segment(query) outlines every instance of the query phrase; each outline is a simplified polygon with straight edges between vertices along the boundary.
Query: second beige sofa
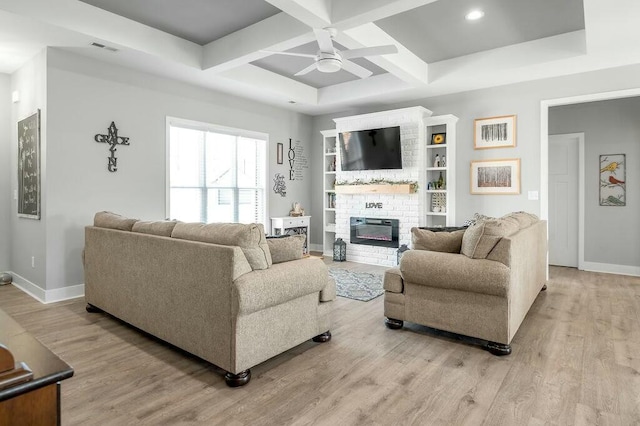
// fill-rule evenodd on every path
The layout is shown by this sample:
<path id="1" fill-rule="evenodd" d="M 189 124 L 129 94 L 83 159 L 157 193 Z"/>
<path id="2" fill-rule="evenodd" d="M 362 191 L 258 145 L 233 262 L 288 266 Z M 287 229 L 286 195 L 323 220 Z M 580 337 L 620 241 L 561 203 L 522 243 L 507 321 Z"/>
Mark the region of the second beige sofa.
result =
<path id="1" fill-rule="evenodd" d="M 511 353 L 511 341 L 540 291 L 546 289 L 547 230 L 546 222 L 527 214 L 513 214 L 505 218 L 482 221 L 455 235 L 435 234 L 430 236 L 444 251 L 416 249 L 405 252 L 399 267 L 387 271 L 384 280 L 385 297 L 384 302 L 384 312 L 387 326 L 394 329 L 403 327 L 403 320 L 487 341 L 486 348 L 496 355 L 506 355 Z M 456 252 L 450 243 L 451 238 L 459 238 L 458 247 L 464 253 Z M 421 230 L 413 229 L 414 236 Z"/>

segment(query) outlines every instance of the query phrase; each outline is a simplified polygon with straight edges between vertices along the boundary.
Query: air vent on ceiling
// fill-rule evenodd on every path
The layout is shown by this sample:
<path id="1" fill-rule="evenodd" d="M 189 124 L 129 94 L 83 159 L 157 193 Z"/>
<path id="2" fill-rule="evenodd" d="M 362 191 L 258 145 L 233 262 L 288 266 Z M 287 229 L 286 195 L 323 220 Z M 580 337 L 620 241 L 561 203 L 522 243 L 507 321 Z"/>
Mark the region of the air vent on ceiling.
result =
<path id="1" fill-rule="evenodd" d="M 117 49 L 100 43 L 94 42 L 91 43 L 92 46 L 107 50 L 112 52 L 116 52 L 119 50 Z"/>

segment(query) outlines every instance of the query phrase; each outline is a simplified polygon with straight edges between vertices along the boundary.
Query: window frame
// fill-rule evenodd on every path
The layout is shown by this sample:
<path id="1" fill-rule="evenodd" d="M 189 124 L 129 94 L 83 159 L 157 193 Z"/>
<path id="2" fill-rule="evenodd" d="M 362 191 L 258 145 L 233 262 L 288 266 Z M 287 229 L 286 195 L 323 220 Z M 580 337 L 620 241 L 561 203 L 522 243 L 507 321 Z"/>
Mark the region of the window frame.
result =
<path id="1" fill-rule="evenodd" d="M 268 220 L 269 218 L 269 188 L 268 177 L 270 161 L 270 149 L 269 135 L 266 133 L 223 126 L 215 124 L 174 117 L 166 116 L 165 153 L 165 217 L 170 218 L 170 193 L 171 189 L 170 174 L 171 161 L 170 157 L 171 135 L 171 126 L 180 127 L 199 131 L 216 133 L 239 137 L 254 139 L 263 140 L 265 144 L 265 161 L 263 173 L 264 184 L 263 193 L 263 200 L 264 210 L 261 224 L 262 223 L 266 228 L 269 224 Z M 239 189 L 235 181 L 235 193 L 237 194 Z M 240 207 L 239 198 L 235 200 L 238 207 Z"/>

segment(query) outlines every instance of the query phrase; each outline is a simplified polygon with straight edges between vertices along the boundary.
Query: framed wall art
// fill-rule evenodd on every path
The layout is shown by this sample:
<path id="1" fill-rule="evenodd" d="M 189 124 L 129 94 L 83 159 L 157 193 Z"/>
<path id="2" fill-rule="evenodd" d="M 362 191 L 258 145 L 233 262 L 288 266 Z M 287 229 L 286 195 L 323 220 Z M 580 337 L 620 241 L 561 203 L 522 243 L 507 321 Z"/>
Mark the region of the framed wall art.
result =
<path id="1" fill-rule="evenodd" d="M 446 142 L 446 133 L 433 133 L 431 137 L 431 143 L 432 145 L 445 144 Z"/>
<path id="2" fill-rule="evenodd" d="M 283 164 L 283 144 L 281 143 L 277 143 L 277 164 Z"/>
<path id="3" fill-rule="evenodd" d="M 38 109 L 36 113 L 18 122 L 18 217 L 40 220 L 40 215 L 41 188 L 40 175 L 40 110 Z"/>
<path id="4" fill-rule="evenodd" d="M 520 158 L 515 159 L 481 160 L 471 161 L 470 170 L 470 194 L 500 194 L 504 195 L 511 194 L 520 194 Z"/>
<path id="5" fill-rule="evenodd" d="M 626 154 L 610 154 L 608 155 L 599 155 L 600 184 L 599 201 L 600 206 L 626 206 Z"/>
<path id="6" fill-rule="evenodd" d="M 501 116 L 486 118 L 482 118 L 474 120 L 474 149 L 482 149 L 516 147 L 516 115 Z"/>

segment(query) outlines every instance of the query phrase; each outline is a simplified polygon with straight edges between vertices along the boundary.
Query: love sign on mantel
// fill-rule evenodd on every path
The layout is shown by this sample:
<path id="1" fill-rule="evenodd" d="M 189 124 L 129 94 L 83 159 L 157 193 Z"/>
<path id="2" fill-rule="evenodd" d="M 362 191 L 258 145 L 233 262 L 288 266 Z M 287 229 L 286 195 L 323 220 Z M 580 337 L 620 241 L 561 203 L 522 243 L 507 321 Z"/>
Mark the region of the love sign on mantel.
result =
<path id="1" fill-rule="evenodd" d="M 365 208 L 369 209 L 372 208 L 382 209 L 383 207 L 383 203 L 379 202 L 377 203 L 367 202 L 369 203 L 365 203 Z"/>

